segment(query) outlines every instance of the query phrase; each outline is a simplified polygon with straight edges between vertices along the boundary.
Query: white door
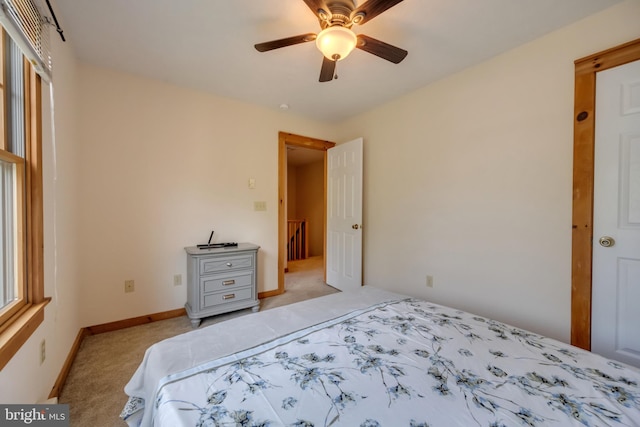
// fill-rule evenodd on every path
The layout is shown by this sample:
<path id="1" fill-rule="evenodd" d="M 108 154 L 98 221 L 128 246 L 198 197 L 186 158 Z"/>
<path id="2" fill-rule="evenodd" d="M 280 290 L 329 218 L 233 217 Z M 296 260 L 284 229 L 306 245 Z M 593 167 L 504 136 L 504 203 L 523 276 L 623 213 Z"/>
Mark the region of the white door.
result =
<path id="1" fill-rule="evenodd" d="M 597 73 L 596 86 L 594 220 L 592 313 L 592 351 L 623 362 L 640 367 L 640 60 Z"/>
<path id="2" fill-rule="evenodd" d="M 326 271 L 327 284 L 344 291 L 356 289 L 362 285 L 362 186 L 363 164 L 363 138 L 338 145 L 328 150 L 327 205 L 327 238 Z"/>

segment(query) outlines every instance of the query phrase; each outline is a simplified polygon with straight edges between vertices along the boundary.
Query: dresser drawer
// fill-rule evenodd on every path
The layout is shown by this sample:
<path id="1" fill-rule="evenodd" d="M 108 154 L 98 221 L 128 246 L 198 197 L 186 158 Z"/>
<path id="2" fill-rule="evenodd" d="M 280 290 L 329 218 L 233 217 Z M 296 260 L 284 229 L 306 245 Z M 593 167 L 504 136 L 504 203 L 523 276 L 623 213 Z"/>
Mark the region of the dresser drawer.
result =
<path id="1" fill-rule="evenodd" d="M 258 298 L 257 285 L 258 276 L 257 274 L 259 261 L 258 252 L 259 246 L 251 243 L 238 243 L 237 246 L 231 247 L 203 249 L 197 246 L 186 247 L 187 259 L 187 300 L 185 308 L 194 328 L 198 327 L 202 318 L 248 308 L 255 312 L 259 310 L 260 302 Z"/>
<path id="2" fill-rule="evenodd" d="M 210 294 L 204 295 L 202 302 L 203 304 L 202 309 L 214 306 L 233 303 L 245 300 L 249 300 L 253 298 L 253 289 L 250 287 L 241 288 L 232 290 L 228 292 L 221 292 Z"/>
<path id="3" fill-rule="evenodd" d="M 206 276 L 201 278 L 201 289 L 203 293 L 207 293 L 232 289 L 234 289 L 238 287 L 249 286 L 253 284 L 253 272 L 251 269 L 246 271 L 238 271 L 233 273 L 229 272 Z"/>
<path id="4" fill-rule="evenodd" d="M 201 258 L 199 261 L 199 274 L 206 274 L 213 273 L 235 269 L 248 268 L 253 268 L 254 258 L 251 254 L 246 254 L 242 255 L 230 256 L 211 258 Z"/>

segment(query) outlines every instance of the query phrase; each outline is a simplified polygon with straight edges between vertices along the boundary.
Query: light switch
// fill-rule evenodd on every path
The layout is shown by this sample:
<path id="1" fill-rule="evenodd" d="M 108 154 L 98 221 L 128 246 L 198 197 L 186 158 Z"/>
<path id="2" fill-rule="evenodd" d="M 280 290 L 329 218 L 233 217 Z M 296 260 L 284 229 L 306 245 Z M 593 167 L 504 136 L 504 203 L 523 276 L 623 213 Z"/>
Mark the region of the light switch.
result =
<path id="1" fill-rule="evenodd" d="M 254 201 L 254 211 L 265 211 L 267 210 L 265 201 Z"/>
<path id="2" fill-rule="evenodd" d="M 249 180 L 248 185 L 249 189 L 255 189 L 255 178 L 249 178 Z"/>

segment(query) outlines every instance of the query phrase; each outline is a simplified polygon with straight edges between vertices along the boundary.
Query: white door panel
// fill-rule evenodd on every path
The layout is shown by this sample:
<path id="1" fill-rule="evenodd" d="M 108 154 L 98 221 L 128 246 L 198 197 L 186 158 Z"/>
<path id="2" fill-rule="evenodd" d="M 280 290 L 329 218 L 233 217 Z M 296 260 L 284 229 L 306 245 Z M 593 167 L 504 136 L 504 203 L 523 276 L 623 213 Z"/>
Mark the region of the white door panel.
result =
<path id="1" fill-rule="evenodd" d="M 356 289 L 362 285 L 362 209 L 363 139 L 359 139 L 338 145 L 328 150 L 327 209 L 327 283 L 339 289 L 344 290 Z"/>
<path id="2" fill-rule="evenodd" d="M 592 351 L 617 360 L 640 367 L 640 284 L 640 61 L 627 64 L 597 73 L 596 96 L 596 128 L 595 163 L 592 316 Z M 600 239 L 610 237 L 610 245 Z"/>

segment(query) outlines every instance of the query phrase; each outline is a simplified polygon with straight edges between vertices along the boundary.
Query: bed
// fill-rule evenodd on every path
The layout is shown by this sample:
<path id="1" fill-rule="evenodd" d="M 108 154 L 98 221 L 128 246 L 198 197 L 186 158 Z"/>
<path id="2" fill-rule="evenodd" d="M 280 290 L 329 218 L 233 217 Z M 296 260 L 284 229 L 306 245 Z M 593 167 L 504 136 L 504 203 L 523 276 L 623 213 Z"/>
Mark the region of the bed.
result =
<path id="1" fill-rule="evenodd" d="M 366 286 L 360 290 L 335 294 L 244 316 L 186 333 L 151 346 L 125 389 L 129 399 L 120 416 L 131 426 L 416 426 L 640 426 L 640 370 L 539 335 L 462 311 Z"/>

